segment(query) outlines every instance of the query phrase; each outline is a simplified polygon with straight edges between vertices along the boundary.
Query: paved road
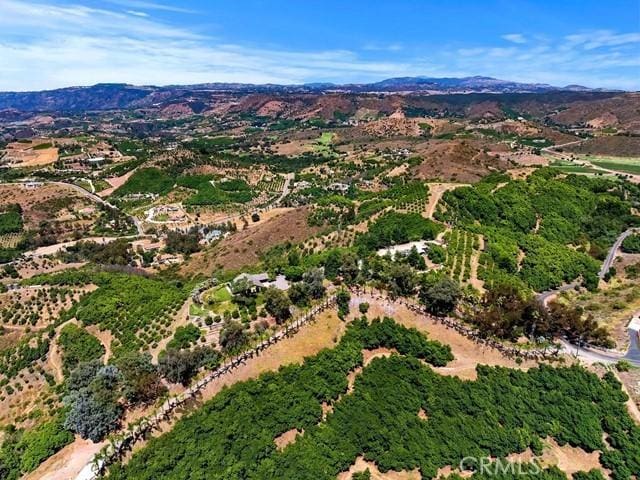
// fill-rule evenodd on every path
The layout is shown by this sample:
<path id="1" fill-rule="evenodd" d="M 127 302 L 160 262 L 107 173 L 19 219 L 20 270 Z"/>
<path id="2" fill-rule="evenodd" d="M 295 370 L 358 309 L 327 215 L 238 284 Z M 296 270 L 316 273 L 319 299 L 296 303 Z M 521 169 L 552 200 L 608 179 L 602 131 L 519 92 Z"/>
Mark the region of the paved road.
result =
<path id="1" fill-rule="evenodd" d="M 566 353 L 576 356 L 590 362 L 616 363 L 620 360 L 624 359 L 640 367 L 640 342 L 636 332 L 629 331 L 630 341 L 630 346 L 626 354 L 621 352 L 598 350 L 587 348 L 581 348 L 564 340 L 562 341 Z M 602 280 L 613 265 L 623 241 L 630 235 L 638 230 L 637 228 L 631 228 L 621 233 L 611 247 L 604 261 L 598 274 L 599 278 Z M 571 283 L 563 285 L 557 289 L 541 293 L 537 295 L 537 299 L 545 308 L 550 298 L 561 292 L 573 289 L 579 284 L 578 280 Z"/>
<path id="2" fill-rule="evenodd" d="M 607 256 L 602 265 L 598 274 L 599 278 L 602 280 L 613 265 L 621 245 L 626 238 L 638 230 L 637 228 L 631 228 L 621 233 L 617 238 L 609 250 Z M 573 283 L 563 285 L 556 289 L 539 293 L 537 296 L 538 301 L 545 307 L 550 298 L 551 297 L 561 292 L 573 289 L 581 283 L 577 281 L 571 282 Z"/>
<path id="3" fill-rule="evenodd" d="M 91 192 L 78 185 L 70 183 L 53 181 L 49 183 L 68 187 L 96 202 L 113 209 L 120 211 L 117 207 L 107 201 L 94 193 Z M 136 227 L 139 236 L 140 234 L 141 236 L 145 234 L 142 225 L 141 221 L 134 216 L 130 215 L 127 215 L 129 219 L 133 222 Z"/>
<path id="4" fill-rule="evenodd" d="M 609 251 L 607 256 L 601 267 L 599 274 L 600 279 L 603 279 L 606 274 L 613 265 L 619 249 L 620 249 L 621 245 L 625 239 L 637 230 L 636 228 L 632 228 L 623 232 L 616 240 Z"/>
<path id="5" fill-rule="evenodd" d="M 551 297 L 552 297 L 564 291 L 571 290 L 580 285 L 581 282 L 575 281 L 569 284 L 565 284 L 561 286 L 556 289 L 543 292 L 539 293 L 537 297 L 538 302 L 542 304 L 543 307 L 546 307 Z"/>
<path id="6" fill-rule="evenodd" d="M 608 350 L 602 350 L 586 347 L 580 347 L 565 340 L 561 340 L 564 352 L 569 355 L 576 357 L 589 363 L 600 363 L 611 364 L 616 363 L 621 360 L 627 361 L 635 366 L 640 367 L 640 348 L 638 340 L 638 333 L 630 331 L 630 347 L 626 353 Z"/>
<path id="7" fill-rule="evenodd" d="M 565 153 L 556 151 L 556 149 L 565 147 L 566 146 L 579 144 L 584 142 L 589 139 L 584 138 L 586 139 L 582 139 L 562 144 L 549 146 L 541 149 L 541 152 L 564 158 L 569 156 Z"/>

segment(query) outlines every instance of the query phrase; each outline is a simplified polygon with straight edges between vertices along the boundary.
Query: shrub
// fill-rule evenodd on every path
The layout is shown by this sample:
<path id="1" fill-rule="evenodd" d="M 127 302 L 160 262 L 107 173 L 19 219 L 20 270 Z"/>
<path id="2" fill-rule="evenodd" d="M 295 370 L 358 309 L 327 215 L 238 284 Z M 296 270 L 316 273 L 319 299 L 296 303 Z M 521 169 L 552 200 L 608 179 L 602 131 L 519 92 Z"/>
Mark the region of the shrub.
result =
<path id="1" fill-rule="evenodd" d="M 99 340 L 84 329 L 73 324 L 69 324 L 64 326 L 60 332 L 59 341 L 63 351 L 63 368 L 67 373 L 74 369 L 79 363 L 99 359 L 105 354 L 105 349 Z"/>

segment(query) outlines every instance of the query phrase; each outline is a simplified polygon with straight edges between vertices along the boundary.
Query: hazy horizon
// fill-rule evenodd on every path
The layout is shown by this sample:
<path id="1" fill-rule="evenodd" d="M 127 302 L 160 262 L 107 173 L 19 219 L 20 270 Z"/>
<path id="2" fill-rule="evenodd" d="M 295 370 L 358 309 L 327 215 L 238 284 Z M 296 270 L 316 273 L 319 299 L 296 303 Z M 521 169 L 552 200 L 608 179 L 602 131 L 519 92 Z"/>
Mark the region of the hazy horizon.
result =
<path id="1" fill-rule="evenodd" d="M 0 91 L 33 91 L 108 83 L 125 83 L 139 85 L 177 85 L 207 83 L 299 84 L 321 82 L 341 84 L 374 82 L 388 78 L 410 76 L 449 77 L 486 76 L 524 83 L 545 83 L 559 87 L 576 83 L 591 88 L 640 90 L 640 9 L 637 1 L 523 1 L 516 5 L 505 0 L 441 2 L 400 0 L 394 3 L 353 1 L 296 2 L 249 0 L 245 2 L 191 2 L 132 0 L 0 0 Z"/>

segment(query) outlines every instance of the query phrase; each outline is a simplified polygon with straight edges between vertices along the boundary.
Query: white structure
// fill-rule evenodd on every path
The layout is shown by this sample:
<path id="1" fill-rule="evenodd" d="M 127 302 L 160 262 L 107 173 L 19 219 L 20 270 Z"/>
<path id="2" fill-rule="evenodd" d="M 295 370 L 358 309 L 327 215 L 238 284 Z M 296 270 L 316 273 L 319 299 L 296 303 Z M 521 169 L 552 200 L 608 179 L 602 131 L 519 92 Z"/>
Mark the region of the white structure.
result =
<path id="1" fill-rule="evenodd" d="M 247 280 L 256 289 L 263 289 L 271 287 L 274 287 L 280 290 L 285 291 L 289 289 L 289 284 L 284 275 L 279 275 L 272 281 L 267 273 L 253 274 L 243 273 L 234 278 L 233 282 L 235 283 L 241 280 Z"/>
<path id="2" fill-rule="evenodd" d="M 384 256 L 389 255 L 393 256 L 396 254 L 408 254 L 415 247 L 419 254 L 425 254 L 428 250 L 428 245 L 437 245 L 442 246 L 441 242 L 434 240 L 423 240 L 419 241 L 411 242 L 408 243 L 395 245 L 388 247 L 380 249 L 376 252 L 380 256 Z"/>
<path id="3" fill-rule="evenodd" d="M 343 192 L 345 192 L 349 190 L 349 185 L 344 183 L 336 182 L 329 185 L 328 185 L 327 189 L 334 191 Z"/>

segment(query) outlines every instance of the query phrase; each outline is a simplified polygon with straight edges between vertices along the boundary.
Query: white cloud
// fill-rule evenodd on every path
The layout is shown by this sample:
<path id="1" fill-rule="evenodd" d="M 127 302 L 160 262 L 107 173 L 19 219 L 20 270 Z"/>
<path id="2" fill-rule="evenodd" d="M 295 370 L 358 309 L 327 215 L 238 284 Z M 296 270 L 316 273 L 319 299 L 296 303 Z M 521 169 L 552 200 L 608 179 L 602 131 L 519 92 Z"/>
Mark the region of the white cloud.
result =
<path id="1" fill-rule="evenodd" d="M 149 14 L 148 14 L 144 12 L 132 10 L 127 10 L 126 13 L 127 13 L 134 16 L 143 17 L 149 17 Z"/>
<path id="2" fill-rule="evenodd" d="M 194 39 L 203 37 L 190 31 L 138 16 L 132 16 L 127 13 L 78 5 L 60 6 L 43 3 L 27 2 L 20 0 L 1 0 L 0 5 L 0 25 L 3 34 L 17 34 L 22 35 L 31 33 L 35 38 L 42 38 L 48 33 L 59 32 L 89 36 L 112 35 L 123 35 L 150 39 L 163 38 L 177 38 Z"/>
<path id="3" fill-rule="evenodd" d="M 404 50 L 404 45 L 398 42 L 386 44 L 374 43 L 368 43 L 363 46 L 363 50 L 371 51 L 394 52 L 398 52 Z"/>
<path id="4" fill-rule="evenodd" d="M 576 83 L 591 87 L 597 87 L 636 90 L 640 90 L 640 57 L 637 53 L 633 35 L 596 32 L 571 35 L 554 42 L 547 38 L 541 38 L 534 42 L 507 48 L 491 47 L 477 47 L 465 49 L 458 49 L 448 54 L 452 60 L 449 66 L 456 69 L 466 75 L 485 75 L 529 83 L 547 83 L 558 86 Z M 599 47 L 593 47 L 597 40 Z"/>
<path id="5" fill-rule="evenodd" d="M 502 38 L 510 42 L 518 44 L 523 44 L 528 42 L 523 34 L 515 33 L 511 33 L 513 34 L 508 34 L 502 35 L 501 39 Z"/>
<path id="6" fill-rule="evenodd" d="M 27 90 L 110 82 L 164 85 L 168 84 L 217 82 L 278 83 L 301 83 L 313 81 L 354 82 L 373 81 L 388 77 L 417 75 L 438 76 L 484 75 L 525 82 L 550 83 L 556 85 L 579 83 L 589 86 L 640 89 L 640 56 L 636 53 L 640 34 L 608 31 L 580 32 L 557 39 L 531 34 L 519 41 L 521 34 L 509 34 L 501 37 L 511 42 L 506 46 L 498 42 L 431 48 L 411 57 L 409 46 L 398 43 L 365 43 L 366 58 L 349 49 L 335 50 L 294 51 L 283 48 L 263 48 L 225 43 L 221 40 L 157 20 L 145 11 L 175 8 L 142 0 L 109 0 L 127 10 L 120 11 L 76 5 L 64 6 L 20 0 L 0 0 L 0 90 Z"/>
<path id="7" fill-rule="evenodd" d="M 188 8 L 174 6 L 150 1 L 140 0 L 107 0 L 108 3 L 121 6 L 132 9 L 150 10 L 165 11 L 177 13 L 193 14 L 197 13 L 196 11 Z"/>
<path id="8" fill-rule="evenodd" d="M 566 41 L 564 48 L 571 48 L 580 45 L 586 50 L 590 50 L 605 47 L 609 47 L 634 44 L 640 43 L 640 33 L 637 32 L 621 34 L 607 30 L 599 30 L 591 32 L 586 32 L 564 36 Z"/>

